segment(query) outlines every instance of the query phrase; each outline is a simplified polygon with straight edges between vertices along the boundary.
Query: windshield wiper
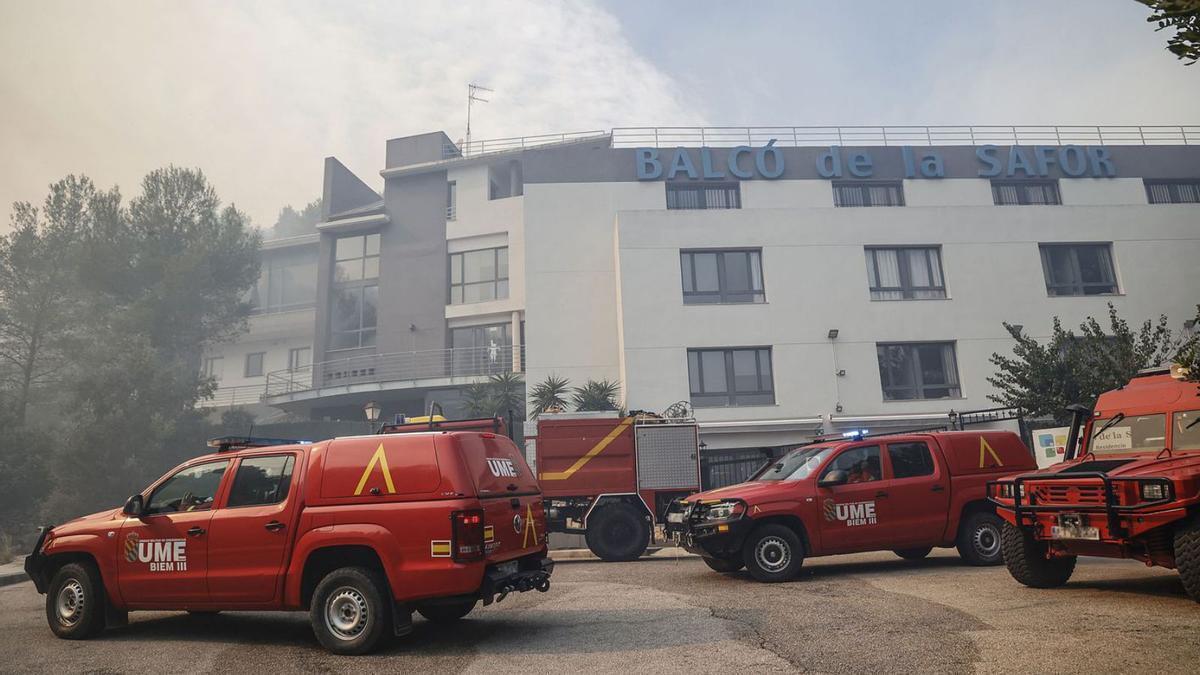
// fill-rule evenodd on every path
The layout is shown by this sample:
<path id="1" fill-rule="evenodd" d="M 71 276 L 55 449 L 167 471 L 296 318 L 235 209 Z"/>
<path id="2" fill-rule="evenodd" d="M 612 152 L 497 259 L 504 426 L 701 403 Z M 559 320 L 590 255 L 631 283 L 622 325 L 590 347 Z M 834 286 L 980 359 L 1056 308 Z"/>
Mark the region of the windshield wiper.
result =
<path id="1" fill-rule="evenodd" d="M 1200 417 L 1197 417 L 1197 419 L 1184 426 L 1184 430 L 1190 429 L 1198 424 L 1200 424 Z"/>
<path id="2" fill-rule="evenodd" d="M 1094 432 L 1092 438 L 1094 439 L 1116 424 L 1122 421 L 1125 417 L 1124 413 L 1117 413 L 1117 414 L 1098 430 L 1099 431 Z"/>

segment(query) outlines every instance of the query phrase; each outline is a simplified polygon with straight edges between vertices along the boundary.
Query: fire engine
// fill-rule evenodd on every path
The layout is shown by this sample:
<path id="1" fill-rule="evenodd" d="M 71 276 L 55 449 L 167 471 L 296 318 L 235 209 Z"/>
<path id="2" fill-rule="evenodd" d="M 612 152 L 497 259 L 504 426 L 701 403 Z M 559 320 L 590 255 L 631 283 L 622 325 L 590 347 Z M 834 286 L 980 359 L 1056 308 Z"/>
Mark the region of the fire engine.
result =
<path id="1" fill-rule="evenodd" d="M 639 558 L 649 546 L 656 525 L 664 522 L 666 512 L 672 501 L 700 490 L 700 459 L 697 424 L 691 417 L 675 418 L 637 412 L 626 414 L 614 412 L 546 413 L 526 425 L 526 454 L 534 463 L 545 501 L 548 531 L 584 535 L 589 549 L 604 561 L 625 561 Z"/>
<path id="2" fill-rule="evenodd" d="M 1078 555 L 1135 559 L 1147 564 L 1177 569 L 1189 596 L 1200 602 L 1200 391 L 1196 383 L 1185 381 L 1181 368 L 1145 371 L 1126 385 L 1100 395 L 1092 411 L 1083 406 L 1071 406 L 1074 417 L 1067 440 L 1066 462 L 992 483 L 988 492 L 1005 524 L 1002 534 L 1003 557 L 1012 577 L 1026 586 L 1041 588 L 1061 586 L 1070 580 Z"/>

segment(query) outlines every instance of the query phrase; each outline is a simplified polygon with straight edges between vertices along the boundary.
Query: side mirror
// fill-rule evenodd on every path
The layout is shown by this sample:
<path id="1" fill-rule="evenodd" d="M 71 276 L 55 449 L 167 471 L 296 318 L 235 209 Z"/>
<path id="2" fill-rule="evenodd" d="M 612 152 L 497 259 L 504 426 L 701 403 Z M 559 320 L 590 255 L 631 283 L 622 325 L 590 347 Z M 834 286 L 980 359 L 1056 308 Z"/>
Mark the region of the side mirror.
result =
<path id="1" fill-rule="evenodd" d="M 818 487 L 831 487 L 844 484 L 848 482 L 848 475 L 846 471 L 842 470 L 832 470 L 826 474 L 818 483 Z"/>
<path id="2" fill-rule="evenodd" d="M 125 515 L 138 518 L 142 517 L 144 510 L 144 503 L 142 495 L 138 494 L 135 494 L 128 499 L 122 511 Z"/>

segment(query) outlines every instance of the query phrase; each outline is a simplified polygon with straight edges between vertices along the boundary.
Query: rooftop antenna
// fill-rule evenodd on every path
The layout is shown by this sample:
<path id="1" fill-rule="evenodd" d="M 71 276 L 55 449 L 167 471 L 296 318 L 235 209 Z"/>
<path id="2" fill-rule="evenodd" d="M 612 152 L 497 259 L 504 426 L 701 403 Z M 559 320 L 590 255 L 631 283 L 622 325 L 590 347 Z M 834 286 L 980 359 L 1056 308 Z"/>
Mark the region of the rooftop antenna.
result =
<path id="1" fill-rule="evenodd" d="M 467 112 L 467 122 L 464 146 L 462 149 L 464 155 L 469 154 L 471 138 L 471 110 L 473 102 L 477 101 L 482 102 L 489 102 L 489 100 L 481 97 L 476 94 L 480 91 L 487 92 L 495 92 L 492 89 L 479 85 L 470 82 L 468 86 L 469 90 Z"/>

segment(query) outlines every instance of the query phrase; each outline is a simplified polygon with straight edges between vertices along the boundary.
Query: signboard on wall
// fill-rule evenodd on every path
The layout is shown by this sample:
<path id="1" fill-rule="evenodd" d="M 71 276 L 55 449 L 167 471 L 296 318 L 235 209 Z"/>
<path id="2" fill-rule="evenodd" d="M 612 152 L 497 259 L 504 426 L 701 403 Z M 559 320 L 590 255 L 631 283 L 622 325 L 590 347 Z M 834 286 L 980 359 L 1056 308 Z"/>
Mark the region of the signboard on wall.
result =
<path id="1" fill-rule="evenodd" d="M 1032 432 L 1034 444 L 1034 453 L 1039 469 L 1061 462 L 1065 459 L 1065 452 L 1069 427 L 1060 427 L 1056 428 L 1040 429 Z"/>

